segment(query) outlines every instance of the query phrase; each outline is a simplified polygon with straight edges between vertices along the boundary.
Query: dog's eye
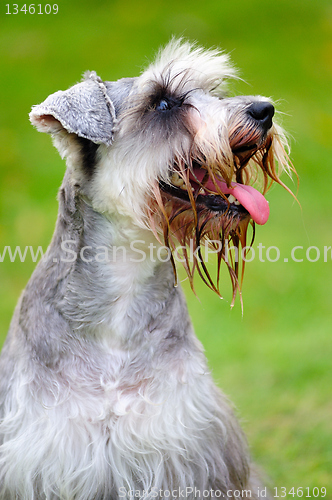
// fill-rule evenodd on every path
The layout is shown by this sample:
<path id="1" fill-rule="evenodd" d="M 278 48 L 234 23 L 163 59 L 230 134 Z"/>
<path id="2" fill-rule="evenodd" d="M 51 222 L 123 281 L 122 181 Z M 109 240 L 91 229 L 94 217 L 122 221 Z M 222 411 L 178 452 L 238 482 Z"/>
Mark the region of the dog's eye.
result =
<path id="1" fill-rule="evenodd" d="M 172 96 L 169 96 L 165 97 L 161 97 L 155 100 L 155 102 L 152 108 L 156 111 L 162 112 L 166 112 L 174 108 L 179 108 L 183 105 L 184 99 L 185 98 Z"/>
<path id="2" fill-rule="evenodd" d="M 168 110 L 172 108 L 172 105 L 170 101 L 166 99 L 162 99 L 156 104 L 155 109 L 158 111 L 164 111 Z"/>

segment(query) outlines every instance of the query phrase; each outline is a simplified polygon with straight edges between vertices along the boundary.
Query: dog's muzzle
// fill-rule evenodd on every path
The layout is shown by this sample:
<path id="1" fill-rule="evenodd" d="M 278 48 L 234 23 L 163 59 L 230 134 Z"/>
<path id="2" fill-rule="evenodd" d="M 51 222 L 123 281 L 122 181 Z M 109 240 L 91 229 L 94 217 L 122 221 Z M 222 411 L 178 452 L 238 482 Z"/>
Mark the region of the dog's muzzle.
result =
<path id="1" fill-rule="evenodd" d="M 197 207 L 204 207 L 214 212 L 227 213 L 231 216 L 237 216 L 241 219 L 250 216 L 253 221 L 261 225 L 267 222 L 269 215 L 269 205 L 264 196 L 252 186 L 246 184 L 237 176 L 245 168 L 251 158 L 262 148 L 266 145 L 268 134 L 273 125 L 274 107 L 269 101 L 259 101 L 250 104 L 235 124 L 229 138 L 231 148 L 234 160 L 234 176 L 236 176 L 236 182 L 226 181 L 218 171 L 218 167 L 209 170 L 204 164 L 194 160 L 188 171 L 188 177 L 176 171 L 171 175 L 170 185 L 161 183 L 162 189 L 172 195 L 187 201 L 189 188 Z"/>
<path id="2" fill-rule="evenodd" d="M 259 101 L 251 104 L 247 109 L 245 114 L 244 123 L 239 122 L 239 123 L 230 137 L 230 143 L 233 153 L 238 159 L 241 165 L 242 166 L 247 163 L 251 156 L 253 154 L 261 147 L 273 125 L 272 119 L 274 115 L 275 109 L 271 103 L 267 101 Z"/>

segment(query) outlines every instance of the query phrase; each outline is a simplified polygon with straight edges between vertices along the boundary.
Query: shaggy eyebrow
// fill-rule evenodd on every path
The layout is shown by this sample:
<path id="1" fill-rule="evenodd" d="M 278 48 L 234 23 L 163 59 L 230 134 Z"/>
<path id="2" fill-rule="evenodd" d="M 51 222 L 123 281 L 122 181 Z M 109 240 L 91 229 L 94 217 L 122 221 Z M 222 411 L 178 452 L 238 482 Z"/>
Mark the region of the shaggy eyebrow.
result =
<path id="1" fill-rule="evenodd" d="M 159 102 L 162 98 L 168 100 L 174 104 L 174 106 L 178 105 L 179 106 L 183 104 L 189 92 L 180 92 L 175 89 L 172 89 L 171 86 L 164 83 L 155 82 L 155 88 L 151 92 L 148 98 L 150 107 L 152 104 L 152 106 Z"/>

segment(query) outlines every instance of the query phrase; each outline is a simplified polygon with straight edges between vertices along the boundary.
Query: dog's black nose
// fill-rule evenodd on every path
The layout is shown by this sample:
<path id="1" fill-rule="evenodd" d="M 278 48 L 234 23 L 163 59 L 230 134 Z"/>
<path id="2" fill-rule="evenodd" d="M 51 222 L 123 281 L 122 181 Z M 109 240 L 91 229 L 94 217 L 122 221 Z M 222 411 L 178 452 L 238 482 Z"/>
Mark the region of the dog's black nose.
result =
<path id="1" fill-rule="evenodd" d="M 272 118 L 274 115 L 275 110 L 273 105 L 267 101 L 254 102 L 256 103 L 251 104 L 247 111 L 250 116 L 258 122 L 259 122 L 262 127 L 267 131 L 272 127 Z"/>

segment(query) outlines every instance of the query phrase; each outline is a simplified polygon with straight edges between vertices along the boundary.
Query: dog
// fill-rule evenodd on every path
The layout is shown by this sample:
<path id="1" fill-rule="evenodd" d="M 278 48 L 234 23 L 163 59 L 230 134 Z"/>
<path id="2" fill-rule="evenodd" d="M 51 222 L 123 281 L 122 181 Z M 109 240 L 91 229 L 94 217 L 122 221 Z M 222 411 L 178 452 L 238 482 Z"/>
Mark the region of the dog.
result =
<path id="1" fill-rule="evenodd" d="M 181 288 L 177 284 L 176 251 L 182 246 L 182 260 L 193 289 L 196 274 L 219 294 L 219 281 L 212 277 L 202 255 L 203 242 L 217 254 L 217 269 L 224 260 L 231 276 L 234 298 L 241 285 L 240 264 L 235 251 L 246 246 L 247 225 L 266 224 L 270 208 L 264 195 L 272 181 L 281 184 L 280 172 L 289 169 L 286 138 L 281 128 L 274 123 L 274 107 L 269 99 L 258 96 L 227 97 L 227 81 L 238 76 L 227 55 L 219 50 L 206 50 L 182 40 L 173 39 L 139 77 L 104 82 L 95 72 L 87 72 L 81 82 L 68 89 L 51 94 L 42 104 L 33 107 L 29 119 L 39 131 L 49 133 L 68 166 L 59 193 L 59 212 L 53 239 L 18 302 L 0 360 L 0 500 L 110 500 L 122 498 L 259 498 L 268 496 L 251 463 L 245 438 L 229 403 L 212 381 L 201 345 L 194 334 Z M 226 256 L 227 244 L 233 244 L 233 258 Z"/>

